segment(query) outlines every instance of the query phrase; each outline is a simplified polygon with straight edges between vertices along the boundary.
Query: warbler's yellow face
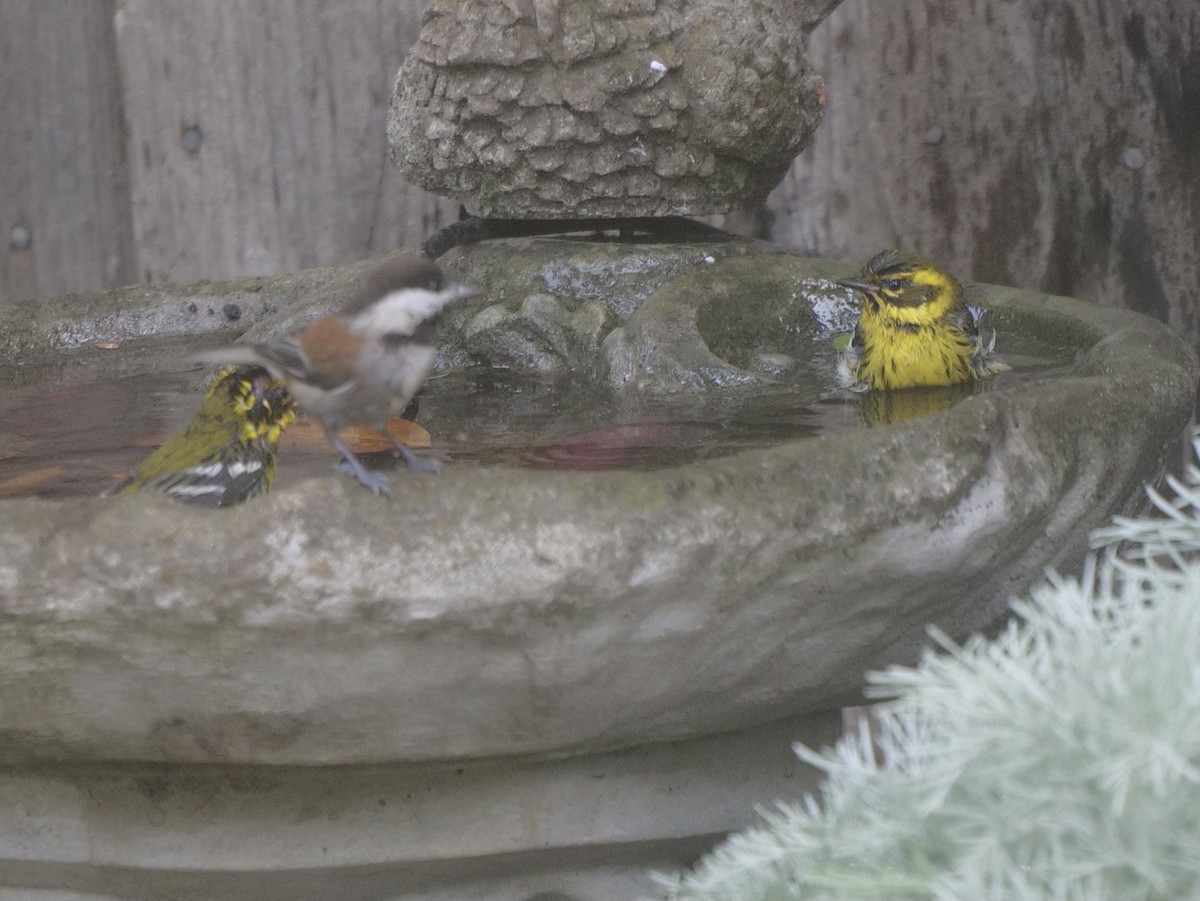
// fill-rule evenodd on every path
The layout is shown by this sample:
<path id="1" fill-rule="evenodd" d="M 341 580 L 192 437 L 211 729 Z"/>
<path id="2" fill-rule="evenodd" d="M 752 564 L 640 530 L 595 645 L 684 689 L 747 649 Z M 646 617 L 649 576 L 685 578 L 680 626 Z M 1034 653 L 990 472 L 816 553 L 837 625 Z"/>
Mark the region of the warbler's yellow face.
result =
<path id="1" fill-rule="evenodd" d="M 963 304 L 961 287 L 955 279 L 931 262 L 917 255 L 898 251 L 884 251 L 868 262 L 860 277 L 841 280 L 838 284 L 863 293 L 867 303 L 864 313 L 915 325 L 925 325 L 939 320 Z"/>
<path id="2" fill-rule="evenodd" d="M 241 438 L 246 441 L 266 440 L 271 446 L 278 442 L 283 430 L 296 419 L 296 405 L 283 384 L 275 379 L 264 369 L 254 366 L 228 366 L 221 369 L 216 379 L 206 394 L 205 405 L 216 404 L 219 410 L 229 412 L 241 425 Z"/>

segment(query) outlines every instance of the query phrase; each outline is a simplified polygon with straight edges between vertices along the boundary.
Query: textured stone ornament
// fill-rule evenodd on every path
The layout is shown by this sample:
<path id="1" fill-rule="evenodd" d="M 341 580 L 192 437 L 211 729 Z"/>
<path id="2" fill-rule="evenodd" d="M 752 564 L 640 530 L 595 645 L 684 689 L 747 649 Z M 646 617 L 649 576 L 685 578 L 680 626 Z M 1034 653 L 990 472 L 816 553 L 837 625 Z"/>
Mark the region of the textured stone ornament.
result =
<path id="1" fill-rule="evenodd" d="M 785 173 L 793 157 L 803 149 L 821 118 L 822 81 L 811 73 L 803 48 L 804 37 L 839 0 L 430 0 L 420 36 L 398 74 L 388 124 L 392 158 L 409 180 L 431 191 L 461 200 L 473 214 L 498 217 L 601 217 L 720 213 L 760 203 Z"/>

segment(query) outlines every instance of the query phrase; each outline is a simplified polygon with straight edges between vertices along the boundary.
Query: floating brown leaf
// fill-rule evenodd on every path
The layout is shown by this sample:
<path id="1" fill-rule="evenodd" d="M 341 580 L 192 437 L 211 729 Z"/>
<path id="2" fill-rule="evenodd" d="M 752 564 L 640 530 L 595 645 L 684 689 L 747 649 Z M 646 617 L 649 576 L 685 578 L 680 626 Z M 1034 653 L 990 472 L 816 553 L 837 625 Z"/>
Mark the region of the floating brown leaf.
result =
<path id="1" fill-rule="evenodd" d="M 62 475 L 67 471 L 67 467 L 63 465 L 55 465 L 31 470 L 6 479 L 0 482 L 0 497 L 13 497 L 31 494 L 47 482 Z"/>
<path id="2" fill-rule="evenodd" d="M 280 443 L 283 450 L 296 450 L 314 453 L 335 452 L 328 442 L 319 424 L 312 420 L 306 419 L 296 423 L 285 432 Z M 352 452 L 369 454 L 390 451 L 391 445 L 386 437 L 367 426 L 353 426 L 340 431 L 339 435 Z M 410 448 L 419 449 L 428 448 L 432 441 L 427 430 L 417 423 L 397 417 L 392 417 L 387 425 L 396 437 Z"/>

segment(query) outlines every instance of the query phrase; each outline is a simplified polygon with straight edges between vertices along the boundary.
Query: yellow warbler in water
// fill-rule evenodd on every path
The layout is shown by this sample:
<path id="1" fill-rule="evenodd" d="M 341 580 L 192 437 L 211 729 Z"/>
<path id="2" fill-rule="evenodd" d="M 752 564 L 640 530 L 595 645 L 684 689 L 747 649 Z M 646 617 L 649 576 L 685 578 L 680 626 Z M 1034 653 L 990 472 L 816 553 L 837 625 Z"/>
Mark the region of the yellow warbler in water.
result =
<path id="1" fill-rule="evenodd" d="M 142 461 L 134 471 L 105 494 L 157 491 L 193 504 L 216 507 L 232 505 L 268 491 L 275 475 L 278 442 L 284 429 L 296 419 L 296 406 L 283 384 L 259 366 L 230 366 L 222 368 L 203 399 L 199 410 L 186 427 Z"/>
<path id="2" fill-rule="evenodd" d="M 979 312 L 967 304 L 960 283 L 933 263 L 914 254 L 891 250 L 876 255 L 866 266 L 859 277 L 840 280 L 838 284 L 862 293 L 865 302 L 849 346 L 842 352 L 839 361 L 839 383 L 855 391 L 888 390 L 924 386 L 944 386 L 987 377 L 1010 367 L 993 357 L 995 333 L 984 334 L 978 323 Z"/>

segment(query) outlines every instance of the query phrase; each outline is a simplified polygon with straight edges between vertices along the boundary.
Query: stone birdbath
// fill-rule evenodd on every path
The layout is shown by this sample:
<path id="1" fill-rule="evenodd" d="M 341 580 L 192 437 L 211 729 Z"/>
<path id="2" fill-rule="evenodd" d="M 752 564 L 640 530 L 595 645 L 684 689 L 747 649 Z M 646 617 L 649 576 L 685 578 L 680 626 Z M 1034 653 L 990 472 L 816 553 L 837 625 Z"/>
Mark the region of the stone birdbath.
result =
<path id="1" fill-rule="evenodd" d="M 958 637 L 988 625 L 1049 565 L 1075 566 L 1091 529 L 1139 500 L 1190 419 L 1198 368 L 1194 354 L 1171 330 L 1128 311 L 981 285 L 973 293 L 999 334 L 1000 352 L 1049 360 L 975 392 L 848 398 L 831 386 L 831 337 L 851 320 L 850 297 L 833 282 L 854 269 L 720 234 L 680 237 L 623 223 L 632 233 L 498 240 L 455 249 L 442 262 L 485 292 L 444 322 L 442 371 L 482 365 L 549 382 L 554 392 L 592 399 L 569 410 L 642 420 L 805 391 L 802 403 L 842 412 L 854 425 L 656 467 L 561 471 L 522 465 L 448 465 L 441 477 L 397 476 L 389 502 L 334 474 L 298 481 L 242 508 L 206 512 L 152 496 L 0 500 L 0 895 L 51 900 L 132 898 L 624 900 L 652 891 L 648 870 L 686 865 L 724 833 L 754 821 L 753 804 L 800 796 L 816 778 L 791 755 L 790 742 L 829 743 L 867 668 L 915 659 L 930 623 Z M 833 3 L 755 3 L 760 19 L 737 15 L 733 2 L 432 2 L 422 36 L 399 79 L 391 129 L 396 160 L 486 216 L 547 218 L 711 213 L 761 200 L 816 125 L 822 92 L 802 56 L 802 37 Z M 181 344 L 283 332 L 337 305 L 370 263 L 278 277 L 121 291 L 0 311 L 0 364 L 16 390 L 58 397 L 91 380 L 176 367 Z M 433 386 L 423 419 L 444 453 L 474 427 L 471 412 L 456 420 Z M 723 90 L 739 83 L 762 103 L 730 100 Z"/>
<path id="2" fill-rule="evenodd" d="M 441 477 L 400 476 L 390 503 L 333 474 L 298 483 L 238 509 L 204 512 L 153 496 L 0 501 L 2 604 L 0 722 L 0 882 L 62 898 L 84 886 L 88 897 L 532 897 L 542 891 L 580 898 L 632 897 L 647 890 L 646 870 L 685 864 L 721 833 L 752 821 L 752 804 L 801 794 L 812 781 L 790 754 L 791 741 L 828 742 L 837 732 L 836 706 L 854 700 L 866 668 L 913 659 L 931 622 L 958 637 L 987 624 L 1048 565 L 1072 566 L 1082 557 L 1087 531 L 1136 501 L 1189 419 L 1198 364 L 1171 331 L 1132 312 L 983 286 L 976 293 L 1001 335 L 1001 350 L 1052 346 L 1063 364 L 911 418 L 878 412 L 859 428 L 652 470 L 556 471 L 526 467 L 449 465 Z M 744 240 L 684 246 L 532 240 L 456 251 L 446 265 L 486 286 L 490 298 L 447 323 L 447 359 L 493 351 L 642 405 L 697 392 L 743 391 L 766 383 L 763 371 L 724 361 L 823 352 L 822 313 L 846 301 L 832 280 L 852 267 L 803 259 Z M 20 360 L 50 386 L 161 363 L 152 337 L 229 327 L 220 311 L 234 303 L 259 332 L 292 323 L 300 296 L 310 315 L 344 293 L 362 267 L 176 289 L 128 290 L 81 301 L 35 303 L 4 323 L 4 367 Z M 587 310 L 590 280 L 622 272 L 606 316 L 577 315 L 579 340 L 554 343 L 557 310 Z M 774 343 L 744 304 L 747 284 L 780 326 Z M 594 346 L 590 369 L 554 355 Z M 139 336 L 130 354 L 86 349 Z M 603 338 L 588 331 L 597 320 L 614 323 Z"/>

